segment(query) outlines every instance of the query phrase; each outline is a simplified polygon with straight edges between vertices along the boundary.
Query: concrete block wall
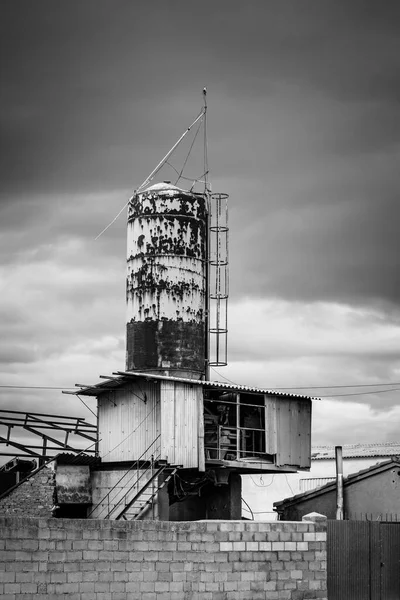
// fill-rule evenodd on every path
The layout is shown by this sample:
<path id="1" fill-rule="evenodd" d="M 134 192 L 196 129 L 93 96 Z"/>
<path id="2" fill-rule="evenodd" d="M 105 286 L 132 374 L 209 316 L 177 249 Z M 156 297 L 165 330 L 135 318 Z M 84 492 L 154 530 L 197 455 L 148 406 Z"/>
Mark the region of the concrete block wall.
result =
<path id="1" fill-rule="evenodd" d="M 115 521 L 56 519 L 37 519 L 0 517 L 0 597 L 4 600 L 174 600 L 285 600 L 326 599 L 326 535 L 325 524 L 286 522 L 209 521 L 205 522 Z"/>
<path id="2" fill-rule="evenodd" d="M 55 501 L 55 474 L 53 470 L 47 467 L 44 467 L 32 476 L 26 479 L 14 489 L 0 499 L 0 515 L 10 515 L 30 517 L 50 517 L 52 508 Z"/>

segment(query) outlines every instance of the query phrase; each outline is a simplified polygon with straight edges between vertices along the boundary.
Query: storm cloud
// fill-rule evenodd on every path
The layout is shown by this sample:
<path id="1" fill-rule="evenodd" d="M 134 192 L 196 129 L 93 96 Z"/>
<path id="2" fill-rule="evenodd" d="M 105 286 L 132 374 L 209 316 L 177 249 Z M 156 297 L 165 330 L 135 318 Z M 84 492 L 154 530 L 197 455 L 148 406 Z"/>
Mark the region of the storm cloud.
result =
<path id="1" fill-rule="evenodd" d="M 2 4 L 0 24 L 0 153 L 0 292 L 0 373 L 4 384 L 72 386 L 76 382 L 90 383 L 124 365 L 125 266 L 125 224 L 123 215 L 100 239 L 93 241 L 200 111 L 202 87 L 208 87 L 209 163 L 213 190 L 230 194 L 230 281 L 231 303 L 229 330 L 230 364 L 223 373 L 234 381 L 269 387 L 399 382 L 400 304 L 398 224 L 399 220 L 400 84 L 400 7 L 398 3 L 290 1 L 206 1 L 198 6 L 178 0 L 166 3 L 95 0 L 63 2 L 19 0 Z M 397 393 L 360 397 L 363 432 L 379 414 L 379 438 L 392 435 L 384 432 L 382 415 L 394 410 Z M 0 405 L 57 409 L 65 402 L 62 396 L 2 390 Z M 323 402 L 318 405 L 316 428 L 330 442 L 345 430 L 348 443 L 355 428 L 341 428 L 342 409 L 329 399 L 329 434 L 323 422 Z M 75 398 L 67 407 L 71 412 L 82 410 Z M 166 169 L 160 177 L 175 180 L 175 171 Z M 182 154 L 172 160 L 177 169 L 181 167 Z M 356 403 L 347 404 L 354 415 Z"/>

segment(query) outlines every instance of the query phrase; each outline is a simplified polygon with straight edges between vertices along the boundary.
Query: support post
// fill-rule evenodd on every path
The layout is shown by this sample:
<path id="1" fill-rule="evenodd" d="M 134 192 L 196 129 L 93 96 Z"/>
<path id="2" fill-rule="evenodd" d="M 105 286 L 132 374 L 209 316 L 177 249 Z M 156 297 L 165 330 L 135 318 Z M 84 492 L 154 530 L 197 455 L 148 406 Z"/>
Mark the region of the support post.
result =
<path id="1" fill-rule="evenodd" d="M 343 491 L 343 469 L 342 446 L 336 446 L 335 449 L 336 475 L 336 491 L 337 489 L 336 498 L 337 499 L 336 506 L 336 520 L 344 520 L 344 512 L 343 508 L 344 504 Z"/>

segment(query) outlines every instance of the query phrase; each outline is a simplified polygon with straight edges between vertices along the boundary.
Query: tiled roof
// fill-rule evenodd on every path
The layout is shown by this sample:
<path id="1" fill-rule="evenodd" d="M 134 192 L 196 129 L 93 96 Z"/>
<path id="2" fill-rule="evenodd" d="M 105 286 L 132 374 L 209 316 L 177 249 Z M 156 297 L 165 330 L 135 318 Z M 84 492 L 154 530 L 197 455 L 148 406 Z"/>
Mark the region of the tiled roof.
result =
<path id="1" fill-rule="evenodd" d="M 400 442 L 387 442 L 389 443 L 371 444 L 358 444 L 342 445 L 342 452 L 343 458 L 362 458 L 375 457 L 400 456 Z M 312 446 L 312 460 L 335 459 L 335 446 Z"/>
<path id="2" fill-rule="evenodd" d="M 368 468 L 349 475 L 343 479 L 344 486 L 350 485 L 356 482 L 357 480 L 366 478 L 374 475 L 378 473 L 394 467 L 400 467 L 400 459 L 394 457 L 389 460 L 378 463 Z M 336 488 L 336 480 L 319 487 L 302 493 L 301 493 L 278 502 L 274 502 L 274 506 L 279 507 L 286 505 L 294 504 L 306 498 L 310 498 L 316 496 L 332 491 Z"/>

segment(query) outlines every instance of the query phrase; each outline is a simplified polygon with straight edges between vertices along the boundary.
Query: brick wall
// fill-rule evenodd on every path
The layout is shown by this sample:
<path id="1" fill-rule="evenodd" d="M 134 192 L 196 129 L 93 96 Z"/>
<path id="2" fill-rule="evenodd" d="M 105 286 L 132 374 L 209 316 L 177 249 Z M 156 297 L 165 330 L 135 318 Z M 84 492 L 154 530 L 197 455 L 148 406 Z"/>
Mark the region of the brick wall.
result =
<path id="1" fill-rule="evenodd" d="M 55 483 L 55 472 L 45 466 L 34 475 L 25 480 L 19 485 L 0 499 L 0 515 L 10 515 L 30 517 L 51 517 L 51 509 L 54 505 Z"/>
<path id="2" fill-rule="evenodd" d="M 256 600 L 281 600 L 326 599 L 326 532 L 324 524 L 278 522 L 216 521 L 200 522 L 112 521 L 0 517 L 0 595 L 3 600 L 124 600 Z"/>

